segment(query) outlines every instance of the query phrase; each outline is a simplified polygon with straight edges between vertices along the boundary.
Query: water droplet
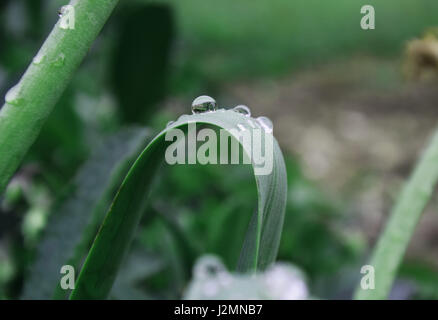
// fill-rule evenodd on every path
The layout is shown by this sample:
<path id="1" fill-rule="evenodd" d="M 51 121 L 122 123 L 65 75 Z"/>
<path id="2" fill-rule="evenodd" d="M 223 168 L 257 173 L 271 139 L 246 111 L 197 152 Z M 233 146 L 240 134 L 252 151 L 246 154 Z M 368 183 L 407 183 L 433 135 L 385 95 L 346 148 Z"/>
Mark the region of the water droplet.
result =
<path id="1" fill-rule="evenodd" d="M 56 67 L 60 67 L 64 65 L 65 59 L 65 55 L 62 53 L 60 53 L 57 58 L 53 61 L 52 65 Z"/>
<path id="2" fill-rule="evenodd" d="M 45 56 L 44 55 L 40 50 L 35 57 L 34 55 L 33 61 L 32 59 L 33 64 L 37 65 L 41 63 L 44 59 Z"/>
<path id="3" fill-rule="evenodd" d="M 216 102 L 213 98 L 209 96 L 204 95 L 196 98 L 192 103 L 192 110 L 193 114 L 200 113 L 217 110 L 216 109 Z"/>
<path id="4" fill-rule="evenodd" d="M 255 124 L 252 119 L 248 119 L 247 123 L 253 128 L 255 128 L 253 129 L 257 128 Z"/>
<path id="5" fill-rule="evenodd" d="M 237 127 L 241 130 L 239 131 L 245 131 L 246 129 L 244 125 L 240 123 L 238 125 L 237 123 Z"/>
<path id="6" fill-rule="evenodd" d="M 273 131 L 273 125 L 272 121 L 268 118 L 263 116 L 259 117 L 256 120 L 263 129 L 268 133 L 272 133 Z"/>
<path id="7" fill-rule="evenodd" d="M 12 105 L 19 105 L 22 100 L 24 100 L 19 97 L 20 91 L 20 87 L 17 85 L 9 89 L 5 96 L 5 102 L 6 102 Z"/>
<path id="8" fill-rule="evenodd" d="M 175 121 L 169 121 L 166 126 L 167 127 L 171 126 L 174 122 L 175 124 Z"/>
<path id="9" fill-rule="evenodd" d="M 66 6 L 62 6 L 58 11 L 58 17 L 60 18 L 67 12 L 68 6 L 69 5 L 64 5 Z"/>
<path id="10" fill-rule="evenodd" d="M 177 120 L 178 121 L 185 121 L 183 120 L 189 116 L 185 114 L 184 114 L 180 116 L 179 116 Z"/>
<path id="11" fill-rule="evenodd" d="M 239 105 L 235 107 L 234 106 L 233 111 L 234 111 L 242 114 L 249 117 L 251 116 L 251 113 L 250 108 L 245 105 Z"/>

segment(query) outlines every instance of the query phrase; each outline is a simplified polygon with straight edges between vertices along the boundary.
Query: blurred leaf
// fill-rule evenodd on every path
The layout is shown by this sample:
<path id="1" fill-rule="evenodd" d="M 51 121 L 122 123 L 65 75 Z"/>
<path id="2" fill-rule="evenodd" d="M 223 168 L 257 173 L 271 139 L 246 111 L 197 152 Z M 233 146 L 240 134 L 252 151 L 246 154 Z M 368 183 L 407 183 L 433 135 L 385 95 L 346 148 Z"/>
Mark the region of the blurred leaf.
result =
<path id="1" fill-rule="evenodd" d="M 169 233 L 173 238 L 175 245 L 178 249 L 178 252 L 181 258 L 182 266 L 184 275 L 188 278 L 190 270 L 189 272 L 188 266 L 191 266 L 194 261 L 199 253 L 198 249 L 193 241 L 183 229 L 176 219 L 172 216 L 165 212 L 164 209 L 160 209 L 158 204 L 154 206 L 156 207 L 149 209 L 152 210 L 157 211 L 155 215 L 162 221 L 167 228 Z M 165 207 L 162 203 L 161 208 Z"/>
<path id="2" fill-rule="evenodd" d="M 127 122 L 142 123 L 146 121 L 156 109 L 158 102 L 164 98 L 168 67 L 168 58 L 173 37 L 174 29 L 172 11 L 167 5 L 142 5 L 140 6 L 128 7 L 121 20 L 119 41 L 115 47 L 114 59 L 112 67 L 112 83 L 115 93 L 120 105 L 121 116 Z"/>
<path id="3" fill-rule="evenodd" d="M 408 261 L 402 265 L 400 269 L 399 276 L 402 279 L 406 279 L 410 280 L 414 283 L 416 288 L 416 292 L 415 297 L 419 299 L 438 299 L 438 276 L 436 268 L 432 266 L 425 263 L 412 261 Z"/>
<path id="4" fill-rule="evenodd" d="M 36 160 L 53 174 L 57 172 L 63 179 L 70 178 L 75 171 L 77 167 L 86 156 L 87 152 L 85 141 L 84 126 L 73 107 L 73 95 L 72 90 L 67 89 L 61 97 L 52 113 L 43 127 L 40 134 L 26 156 L 26 161 L 32 161 Z"/>
<path id="5" fill-rule="evenodd" d="M 118 275 L 111 292 L 110 297 L 113 299 L 149 299 L 154 296 L 145 294 L 144 291 L 137 287 L 139 282 L 155 274 L 164 268 L 164 264 L 163 259 L 150 253 L 145 252 L 144 248 L 138 248 L 131 253 L 121 269 L 120 273 Z"/>
<path id="6" fill-rule="evenodd" d="M 145 129 L 135 128 L 130 128 L 123 130 L 107 139 L 107 141 L 97 148 L 94 154 L 83 166 L 70 186 L 71 194 L 57 205 L 51 216 L 44 236 L 39 246 L 35 263 L 29 270 L 29 278 L 26 283 L 23 294 L 24 299 L 47 299 L 52 297 L 60 278 L 60 269 L 63 264 L 70 264 L 78 267 L 81 259 L 86 252 L 119 184 L 138 153 L 148 141 L 149 131 Z M 57 297 L 63 297 L 66 293 L 58 290 Z"/>
<path id="7" fill-rule="evenodd" d="M 221 165 L 205 165 L 197 164 L 188 166 L 177 166 L 167 165 L 159 173 L 158 185 L 154 187 L 151 197 L 152 205 L 157 208 L 177 225 L 190 241 L 196 252 L 187 262 L 185 269 L 190 272 L 195 258 L 201 254 L 213 253 L 221 257 L 223 261 L 229 269 L 236 269 L 241 249 L 236 243 L 242 244 L 252 214 L 256 210 L 257 188 L 254 182 L 253 172 L 251 166 Z M 180 240 L 176 243 L 183 245 Z M 222 230 L 229 230 L 226 234 Z"/>
<path id="8" fill-rule="evenodd" d="M 438 131 L 436 131 L 432 137 L 427 147 L 418 161 L 410 177 L 406 182 L 394 205 L 384 230 L 380 236 L 372 254 L 370 264 L 377 270 L 375 282 L 376 284 L 375 290 L 365 290 L 358 284 L 355 294 L 355 299 L 386 299 L 390 291 L 397 273 L 398 268 L 403 259 L 405 252 L 424 209 L 432 196 L 438 180 Z"/>

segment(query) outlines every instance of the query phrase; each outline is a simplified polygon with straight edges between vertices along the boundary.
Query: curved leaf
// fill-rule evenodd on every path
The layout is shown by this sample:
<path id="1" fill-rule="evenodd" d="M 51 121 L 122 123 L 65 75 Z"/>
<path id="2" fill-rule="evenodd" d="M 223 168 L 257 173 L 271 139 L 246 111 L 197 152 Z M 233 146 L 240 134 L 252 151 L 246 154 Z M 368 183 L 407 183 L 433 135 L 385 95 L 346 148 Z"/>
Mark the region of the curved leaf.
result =
<path id="1" fill-rule="evenodd" d="M 224 129 L 237 139 L 235 133 L 237 128 L 243 128 L 251 132 L 260 127 L 248 117 L 230 110 L 226 111 L 217 111 L 180 117 L 180 119 L 157 135 L 141 154 L 129 171 L 116 196 L 97 236 L 82 269 L 74 290 L 71 295 L 70 299 L 99 299 L 106 298 L 111 289 L 121 263 L 131 241 L 145 205 L 145 195 L 150 191 L 154 174 L 164 157 L 166 149 L 173 142 L 164 140 L 166 133 L 174 128 L 187 130 L 189 123 L 203 124 L 218 128 Z M 287 182 L 286 171 L 283 156 L 276 140 L 273 137 L 273 164 L 272 171 L 265 175 L 255 175 L 258 194 L 258 207 L 254 227 L 250 227 L 243 247 L 239 264 L 239 271 L 248 271 L 260 269 L 264 269 L 275 260 L 279 244 L 284 216 L 287 192 Z M 246 140 L 239 142 L 245 153 L 249 154 L 251 147 Z M 258 165 L 252 163 L 255 174 Z M 262 155 L 265 151 L 264 144 L 262 144 Z M 252 121 L 252 125 L 248 125 L 248 121 Z"/>

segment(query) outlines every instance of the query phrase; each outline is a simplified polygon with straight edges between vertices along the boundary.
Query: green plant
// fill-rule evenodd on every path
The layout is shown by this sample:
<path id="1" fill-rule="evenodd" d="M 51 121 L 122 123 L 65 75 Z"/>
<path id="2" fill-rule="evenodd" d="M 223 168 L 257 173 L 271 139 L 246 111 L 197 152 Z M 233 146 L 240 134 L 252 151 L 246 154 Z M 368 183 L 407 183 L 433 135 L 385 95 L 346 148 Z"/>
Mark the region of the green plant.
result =
<path id="1" fill-rule="evenodd" d="M 243 122 L 247 120 L 246 116 L 233 111 L 196 114 L 187 116 L 161 132 L 143 151 L 128 173 L 119 190 L 110 208 L 85 262 L 70 299 L 97 299 L 106 298 L 110 291 L 121 263 L 132 239 L 145 205 L 145 196 L 150 190 L 154 174 L 162 160 L 166 149 L 172 143 L 165 140 L 165 135 L 168 130 L 175 128 L 187 128 L 188 123 L 194 122 L 224 129 L 230 132 Z M 258 209 L 251 220 L 241 253 L 238 269 L 243 272 L 254 271 L 265 268 L 274 261 L 277 254 L 283 222 L 287 191 L 286 172 L 283 157 L 278 145 L 274 139 L 273 160 L 273 171 L 267 175 L 255 175 L 258 194 Z M 246 153 L 251 149 L 250 142 L 244 140 L 242 147 Z"/>
<path id="2" fill-rule="evenodd" d="M 72 3 L 75 13 L 75 29 L 61 28 L 61 22 L 57 23 L 17 85 L 11 88 L 6 96 L 6 102 L 0 112 L 0 151 L 2 155 L 0 162 L 0 191 L 4 190 L 9 180 L 21 162 L 25 154 L 37 137 L 43 125 L 90 46 L 118 1 L 82 1 Z M 132 167 L 121 186 L 89 253 L 71 298 L 105 298 L 109 293 L 121 262 L 127 251 L 145 204 L 145 195 L 150 188 L 154 174 L 162 160 L 162 154 L 169 143 L 164 140 L 163 131 L 142 153 Z M 286 175 L 284 161 L 277 143 L 274 144 L 274 165 L 273 172 L 266 176 L 255 176 L 258 192 L 258 209 L 251 221 L 241 255 L 238 268 L 242 271 L 263 269 L 275 259 L 279 244 L 286 200 Z M 243 115 L 231 111 L 204 115 L 191 115 L 189 121 L 195 120 L 228 130 L 236 128 L 239 122 L 246 119 Z M 80 257 L 80 249 L 86 246 L 89 232 L 99 219 L 97 213 L 86 222 L 92 226 L 78 230 L 86 233 L 77 239 L 68 253 L 67 260 L 76 262 Z M 104 202 L 112 188 L 115 179 L 109 179 L 107 188 L 100 189 L 103 193 L 102 200 L 96 200 L 96 213 L 105 206 Z M 187 121 L 180 121 L 176 124 L 182 127 L 187 126 Z M 65 216 L 71 214 L 67 208 Z M 245 151 L 248 145 L 242 144 Z M 62 297 L 55 292 L 55 297 Z M 61 215 L 58 219 L 64 219 Z"/>
<path id="3" fill-rule="evenodd" d="M 66 193 L 52 209 L 52 213 L 38 246 L 35 260 L 31 267 L 32 271 L 27 279 L 21 298 L 26 299 L 48 299 L 53 298 L 58 299 L 68 297 L 69 292 L 60 288 L 59 283 L 59 267 L 66 264 L 79 268 L 82 260 L 90 245 L 121 182 L 138 155 L 147 144 L 151 137 L 149 130 L 142 128 L 125 128 L 107 138 L 102 144 L 95 148 L 95 152 L 79 171 L 74 179 L 70 184 Z"/>
<path id="4" fill-rule="evenodd" d="M 404 187 L 394 207 L 386 227 L 379 239 L 370 263 L 375 268 L 375 290 L 363 290 L 358 286 L 355 295 L 355 299 L 385 299 L 388 295 L 407 246 L 424 209 L 432 194 L 438 179 L 438 133 L 435 133 L 430 144 L 416 167 L 411 177 Z"/>
<path id="5" fill-rule="evenodd" d="M 18 83 L 8 93 L 5 98 L 6 102 L 0 110 L 0 193 L 3 192 L 10 179 L 17 169 L 26 153 L 37 137 L 44 123 L 81 62 L 118 1 L 114 0 L 101 0 L 97 1 L 86 0 L 72 2 L 75 12 L 75 29 L 62 29 L 59 21 L 54 27 L 36 56 Z"/>
<path id="6" fill-rule="evenodd" d="M 432 4 L 420 6 L 402 0 L 401 10 L 413 13 L 397 32 L 370 33 L 366 42 L 363 33 L 338 33 L 339 27 L 356 23 L 357 4 L 346 0 L 335 10 L 329 5 L 322 5 L 316 1 L 300 1 L 287 4 L 269 4 L 265 1 L 255 1 L 252 6 L 219 3 L 206 5 L 200 0 L 179 2 L 164 0 L 173 3 L 178 13 L 185 44 L 182 67 L 173 76 L 174 92 L 188 91 L 200 88 L 200 78 L 207 83 L 258 75 L 280 73 L 290 69 L 290 60 L 294 62 L 293 68 L 309 59 L 324 59 L 347 52 L 366 49 L 375 54 L 394 53 L 407 36 L 411 36 L 433 20 Z M 76 30 L 61 29 L 57 24 L 18 84 L 12 88 L 0 113 L 0 194 L 35 139 L 80 62 L 118 1 L 72 1 L 76 11 Z M 145 150 L 132 167 L 117 195 L 87 260 L 72 298 L 101 298 L 107 296 L 142 213 L 146 220 L 156 216 L 175 238 L 176 245 L 186 245 L 187 235 L 173 218 L 158 207 L 144 209 L 143 197 L 148 191 L 161 159 L 159 155 L 166 144 L 159 135 Z M 113 73 L 114 91 L 118 91 L 119 101 L 123 108 L 125 122 L 138 122 L 150 117 L 150 111 L 143 106 L 157 102 L 164 93 L 162 85 L 166 63 L 155 59 L 164 57 L 172 38 L 172 14 L 168 7 L 164 10 L 146 10 L 134 20 L 128 14 L 121 38 L 129 38 L 123 45 L 115 45 L 118 51 Z M 436 165 L 438 144 L 436 137 L 398 199 L 386 229 L 379 241 L 371 262 L 376 269 L 376 291 L 357 290 L 356 299 L 385 298 L 388 294 L 407 245 L 438 177 Z M 59 256 L 53 262 L 50 277 L 45 278 L 49 297 L 53 295 L 59 263 L 80 264 L 114 194 L 127 170 L 145 144 L 133 138 L 141 149 L 127 150 L 125 156 L 96 164 L 106 173 L 99 174 L 99 185 L 87 194 L 88 185 L 79 181 L 75 182 L 77 188 L 82 188 L 80 197 L 67 200 L 59 218 L 64 224 L 69 218 L 83 220 L 76 234 L 64 256 Z M 353 253 L 341 237 L 331 245 L 327 245 L 337 230 L 327 233 L 326 218 L 320 211 L 331 211 L 319 206 L 308 209 L 299 208 L 293 222 L 286 226 L 289 233 L 295 235 L 295 240 L 285 244 L 281 255 L 308 267 L 307 272 L 317 274 L 323 269 L 337 270 L 341 260 L 350 260 Z M 239 267 L 241 271 L 263 268 L 275 258 L 280 235 L 283 202 L 286 192 L 282 179 L 283 163 L 279 161 L 276 167 L 278 180 L 256 177 L 259 200 L 258 212 L 253 216 L 241 256 Z M 223 230 L 216 226 L 226 225 L 221 219 L 238 223 L 230 217 L 242 208 L 241 204 L 233 199 L 220 206 L 214 202 L 199 211 L 211 213 L 211 238 L 215 239 Z M 150 38 L 143 41 L 141 51 L 134 30 L 148 27 L 140 21 L 155 25 L 161 20 L 160 28 L 167 36 L 164 42 L 161 34 L 157 37 L 162 48 L 155 53 L 153 58 L 136 61 L 135 57 L 149 53 Z M 290 17 L 290 12 L 307 13 L 310 7 L 315 20 L 321 21 L 322 28 L 306 28 L 310 22 L 314 26 L 313 19 L 288 19 L 291 28 L 285 28 L 285 20 L 277 17 Z M 379 12 L 389 19 L 397 18 L 392 10 L 393 4 L 377 4 Z M 234 121 L 211 115 L 210 124 L 221 127 Z M 179 249 L 188 261 L 185 268 L 193 261 L 193 248 L 188 247 Z M 337 248 L 337 263 L 323 263 L 326 256 L 333 257 L 333 247 Z M 49 240 L 62 246 L 56 234 L 50 239 L 52 228 L 48 226 Z M 98 274 L 104 264 L 109 266 L 109 274 Z M 263 29 L 254 25 L 254 20 L 264 20 Z M 258 44 L 265 40 L 269 42 L 269 51 Z M 65 297 L 65 292 L 57 290 L 54 297 Z M 149 82 L 150 91 L 142 90 L 143 83 Z M 343 15 L 349 19 L 332 19 L 327 17 Z M 67 144 L 68 139 L 56 141 L 54 145 Z M 135 70 L 135 87 L 129 81 Z M 82 153 L 76 144 L 76 157 L 80 158 Z M 72 114 L 65 112 L 59 118 L 70 118 Z M 71 138 L 73 131 L 66 128 L 67 138 Z M 109 175 L 107 166 L 118 168 Z M 73 208 L 81 202 L 79 215 Z M 283 41 L 290 38 L 291 31 L 296 41 Z M 117 243 L 116 250 L 112 251 L 110 244 Z M 157 21 L 148 21 L 148 16 L 154 16 Z M 111 156 L 112 152 L 104 150 L 103 155 Z M 143 77 L 145 73 L 151 75 L 146 82 Z M 113 233 L 118 233 L 117 241 L 113 241 Z M 233 5 L 235 10 L 229 12 L 226 8 Z M 97 285 L 90 290 L 88 282 Z M 313 214 L 302 217 L 306 210 Z M 41 279 L 37 274 L 33 280 L 37 282 Z M 35 286 L 30 279 L 29 290 Z M 339 35 L 335 37 L 326 37 L 331 33 Z M 151 231 L 144 227 L 143 234 Z M 268 5 L 274 10 L 265 11 Z M 379 46 L 369 46 L 370 41 Z M 225 213 L 223 218 L 215 213 Z M 150 96 L 151 90 L 158 96 Z M 108 256 L 113 258 L 107 265 Z M 163 77 L 157 80 L 156 73 Z"/>

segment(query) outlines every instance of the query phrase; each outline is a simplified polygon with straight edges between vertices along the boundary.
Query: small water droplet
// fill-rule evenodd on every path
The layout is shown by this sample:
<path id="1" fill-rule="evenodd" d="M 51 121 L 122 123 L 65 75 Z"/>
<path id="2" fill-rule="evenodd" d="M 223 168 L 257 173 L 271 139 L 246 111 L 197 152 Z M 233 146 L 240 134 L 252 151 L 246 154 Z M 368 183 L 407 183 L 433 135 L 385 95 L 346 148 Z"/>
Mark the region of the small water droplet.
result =
<path id="1" fill-rule="evenodd" d="M 239 131 L 245 131 L 246 129 L 244 125 L 240 123 L 238 125 L 237 123 L 237 127 L 241 130 Z"/>
<path id="2" fill-rule="evenodd" d="M 62 53 L 60 53 L 57 58 L 53 61 L 52 65 L 56 67 L 60 67 L 64 65 L 65 59 L 65 55 Z"/>
<path id="3" fill-rule="evenodd" d="M 24 100 L 19 97 L 20 91 L 20 87 L 17 85 L 9 89 L 5 96 L 5 102 L 6 102 L 12 105 L 18 105 L 23 101 L 21 100 Z"/>
<path id="4" fill-rule="evenodd" d="M 251 112 L 249 107 L 245 105 L 239 105 L 235 107 L 234 106 L 233 111 L 234 111 L 242 114 L 249 117 L 251 116 Z"/>
<path id="5" fill-rule="evenodd" d="M 33 64 L 38 65 L 43 61 L 45 56 L 44 55 L 40 50 L 35 57 L 34 55 L 33 61 L 32 59 Z"/>
<path id="6" fill-rule="evenodd" d="M 68 5 L 65 5 L 61 7 L 58 11 L 58 16 L 59 18 L 63 17 L 63 15 L 67 12 L 69 7 Z"/>
<path id="7" fill-rule="evenodd" d="M 175 124 L 175 121 L 169 121 L 166 126 L 167 127 L 171 126 L 174 122 Z"/>
<path id="8" fill-rule="evenodd" d="M 257 128 L 252 119 L 248 119 L 247 123 L 253 128 L 255 128 L 253 129 Z"/>
<path id="9" fill-rule="evenodd" d="M 273 131 L 273 125 L 272 121 L 268 118 L 263 116 L 259 117 L 256 120 L 263 129 L 268 133 L 272 133 Z"/>
<path id="10" fill-rule="evenodd" d="M 217 110 L 216 109 L 216 102 L 213 98 L 209 96 L 204 95 L 196 98 L 192 103 L 192 110 L 193 114 L 200 113 Z"/>
<path id="11" fill-rule="evenodd" d="M 184 115 L 179 116 L 177 120 L 178 121 L 182 121 L 189 116 L 185 114 L 182 114 Z"/>

